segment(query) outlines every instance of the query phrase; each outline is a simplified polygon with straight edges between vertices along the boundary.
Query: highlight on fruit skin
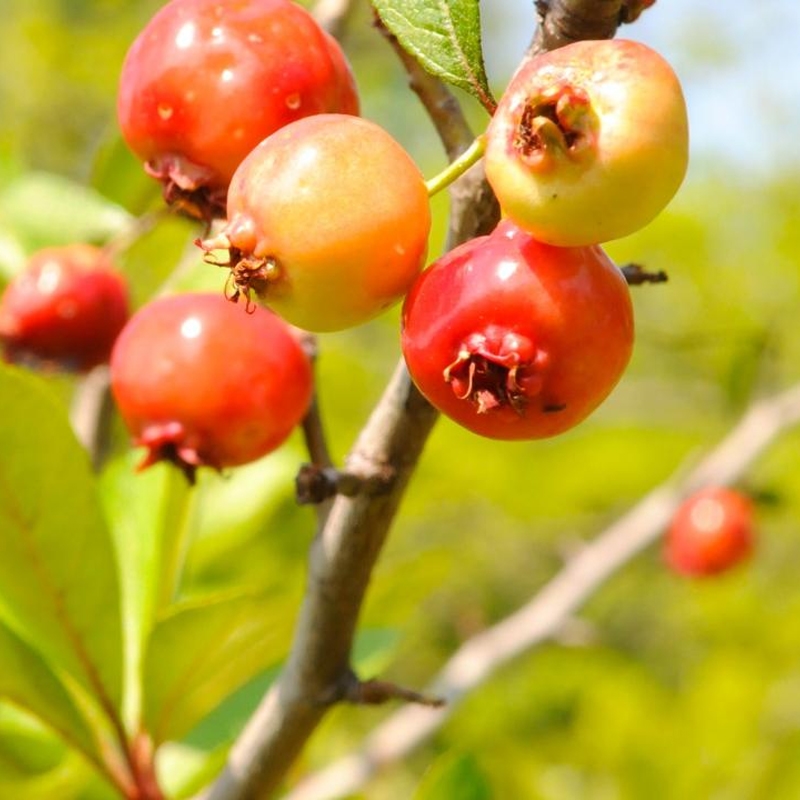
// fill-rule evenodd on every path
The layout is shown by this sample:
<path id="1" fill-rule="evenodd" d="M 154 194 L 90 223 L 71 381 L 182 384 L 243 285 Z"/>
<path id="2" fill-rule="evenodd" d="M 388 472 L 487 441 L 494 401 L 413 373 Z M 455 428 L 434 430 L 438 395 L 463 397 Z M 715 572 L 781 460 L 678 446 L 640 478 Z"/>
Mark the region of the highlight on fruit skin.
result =
<path id="1" fill-rule="evenodd" d="M 69 371 L 84 372 L 108 361 L 113 343 L 127 321 L 129 314 L 127 281 L 117 270 L 111 258 L 102 248 L 86 243 L 72 243 L 42 249 L 31 255 L 23 271 L 13 278 L 0 299 L 0 340 L 5 356 L 9 361 L 35 368 L 52 368 Z"/>
<path id="2" fill-rule="evenodd" d="M 117 102 L 119 126 L 127 145 L 143 162 L 147 172 L 162 183 L 165 200 L 187 214 L 208 220 L 224 216 L 226 191 L 233 172 L 250 150 L 269 134 L 300 117 L 327 112 L 359 114 L 359 97 L 353 73 L 341 47 L 302 6 L 289 0 L 171 0 L 154 14 L 129 48 L 122 67 Z"/>
<path id="3" fill-rule="evenodd" d="M 711 486 L 693 494 L 684 501 L 675 514 L 665 536 L 663 554 L 666 562 L 676 573 L 697 577 L 715 575 L 731 569 L 749 558 L 752 554 L 755 543 L 754 507 L 750 498 L 737 490 L 721 486 Z"/>
<path id="4" fill-rule="evenodd" d="M 219 233 L 197 243 L 207 254 L 206 261 L 229 269 L 228 294 L 234 300 L 244 297 L 245 303 L 262 302 L 296 327 L 315 332 L 337 331 L 367 322 L 401 300 L 425 264 L 431 223 L 430 203 L 423 175 L 407 151 L 381 126 L 364 118 L 339 114 L 320 114 L 293 122 L 265 139 L 247 156 L 234 175 L 228 195 L 227 223 Z"/>
<path id="5" fill-rule="evenodd" d="M 634 233 L 652 221 L 672 199 L 684 179 L 688 163 L 689 132 L 686 105 L 678 75 L 661 55 L 642 43 L 621 39 L 580 41 L 530 58 L 511 80 L 486 131 L 485 174 L 498 199 L 504 214 L 542 241 L 559 246 L 582 246 L 601 243 Z"/>
<path id="6" fill-rule="evenodd" d="M 205 466 L 220 470 L 254 461 L 279 447 L 303 418 L 310 404 L 313 380 L 310 361 L 295 331 L 270 311 L 256 306 L 249 314 L 217 293 L 188 293 L 159 298 L 142 307 L 129 321 L 114 347 L 110 364 L 111 390 L 120 413 L 136 445 L 147 449 L 140 469 L 161 461 L 172 462 L 193 482 L 197 468 Z"/>
<path id="7" fill-rule="evenodd" d="M 538 241 L 507 219 L 489 235 L 470 240 L 441 257 L 417 278 L 403 305 L 401 344 L 408 371 L 421 393 L 443 414 L 474 433 L 490 438 L 508 440 L 538 439 L 565 433 L 589 416 L 610 393 L 622 376 L 630 358 L 634 340 L 633 311 L 628 286 L 621 272 L 599 247 L 559 248 Z"/>

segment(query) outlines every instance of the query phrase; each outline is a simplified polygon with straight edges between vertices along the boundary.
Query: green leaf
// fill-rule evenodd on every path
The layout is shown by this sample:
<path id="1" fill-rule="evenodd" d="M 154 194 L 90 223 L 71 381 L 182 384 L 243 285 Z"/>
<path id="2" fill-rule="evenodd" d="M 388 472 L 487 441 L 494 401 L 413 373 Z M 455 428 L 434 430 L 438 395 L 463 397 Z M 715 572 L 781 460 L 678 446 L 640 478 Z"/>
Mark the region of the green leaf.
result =
<path id="1" fill-rule="evenodd" d="M 231 744 L 242 729 L 280 672 L 280 665 L 276 665 L 259 674 L 229 695 L 194 727 L 182 741 L 183 744 L 206 752 L 213 752 L 220 748 L 225 748 Z"/>
<path id="2" fill-rule="evenodd" d="M 79 241 L 100 242 L 121 231 L 133 221 L 127 212 L 92 189 L 61 176 L 43 172 L 30 172 L 13 181 L 5 187 L 0 195 L 0 222 L 3 228 L 10 231 L 31 250 L 47 246 Z"/>
<path id="3" fill-rule="evenodd" d="M 381 674 L 388 666 L 396 651 L 402 635 L 398 629 L 390 628 L 364 628 L 357 632 L 352 655 L 353 666 L 357 674 L 363 678 L 369 678 Z"/>
<path id="4" fill-rule="evenodd" d="M 405 50 L 415 57 L 428 72 L 472 94 L 492 113 L 496 104 L 488 84 L 483 59 L 481 40 L 480 9 L 478 0 L 373 0 L 373 4 L 385 25 L 396 37 Z"/>
<path id="5" fill-rule="evenodd" d="M 470 754 L 448 753 L 438 759 L 427 772 L 414 795 L 414 800 L 440 800 L 444 798 L 458 798 L 458 800 L 492 800 L 493 795 L 491 787 L 474 758 Z"/>
<path id="6" fill-rule="evenodd" d="M 140 160 L 135 157 L 119 133 L 115 132 L 100 143 L 93 166 L 91 182 L 93 187 L 105 197 L 138 215 L 143 213 L 160 197 L 160 184 L 146 173 Z"/>
<path id="7" fill-rule="evenodd" d="M 144 703 L 145 725 L 157 743 L 182 737 L 229 695 L 267 667 L 277 662 L 284 652 L 290 626 L 286 616 L 272 613 L 270 597 L 262 595 L 228 593 L 184 602 L 176 606 L 155 625 L 145 656 L 144 671 Z"/>
<path id="8" fill-rule="evenodd" d="M 29 711 L 9 702 L 0 701 L 0 776 L 19 775 L 26 775 L 30 776 L 44 773 L 54 768 L 63 761 L 68 746 L 54 733 L 53 729 L 34 716 Z"/>
<path id="9" fill-rule="evenodd" d="M 0 618 L 48 660 L 71 675 L 110 711 L 120 705 L 122 676 L 122 646 L 117 569 L 110 540 L 97 497 L 88 458 L 70 430 L 64 409 L 54 400 L 38 377 L 4 366 L 0 370 L 0 524 Z"/>
<path id="10" fill-rule="evenodd" d="M 68 752 L 63 760 L 51 770 L 30 776 L 16 773 L 0 761 L 0 797 L 16 800 L 119 800 L 119 794 L 107 783 L 94 773 L 84 759 L 75 752 Z"/>
<path id="11" fill-rule="evenodd" d="M 158 773 L 162 789 L 171 800 L 183 800 L 197 795 L 213 781 L 223 768 L 228 754 L 228 746 L 222 746 L 210 751 L 189 746 L 182 743 L 167 742 L 158 749 Z"/>
<path id="12" fill-rule="evenodd" d="M 7 704 L 0 703 L 0 797 L 18 800 L 119 800 L 119 795 L 80 753 L 67 747 L 52 731 L 26 712 Z"/>
<path id="13" fill-rule="evenodd" d="M 50 669 L 41 656 L 4 625 L 0 622 L 0 696 L 29 711 L 57 732 L 64 741 L 71 743 L 87 754 L 93 754 L 95 749 L 90 731 L 63 685 Z"/>
<path id="14" fill-rule="evenodd" d="M 159 465 L 141 473 L 135 472 L 135 464 L 141 454 L 128 451 L 124 456 L 109 463 L 100 478 L 101 495 L 122 569 L 120 573 L 122 617 L 124 630 L 126 679 L 125 718 L 133 728 L 138 726 L 141 716 L 142 652 L 157 615 L 174 600 L 182 569 L 182 557 L 190 531 L 191 489 L 183 476 L 169 464 Z"/>

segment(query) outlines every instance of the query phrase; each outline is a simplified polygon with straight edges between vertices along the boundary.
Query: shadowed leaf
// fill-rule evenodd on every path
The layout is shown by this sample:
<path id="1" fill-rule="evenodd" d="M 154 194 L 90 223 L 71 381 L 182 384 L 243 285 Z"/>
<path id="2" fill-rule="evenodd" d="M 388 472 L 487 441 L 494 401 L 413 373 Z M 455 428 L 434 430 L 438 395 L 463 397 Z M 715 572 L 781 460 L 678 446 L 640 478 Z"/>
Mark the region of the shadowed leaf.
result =
<path id="1" fill-rule="evenodd" d="M 63 740 L 73 744 L 86 753 L 91 754 L 95 751 L 92 737 L 85 722 L 62 684 L 49 668 L 40 655 L 0 622 L 0 696 L 27 710 L 59 734 Z"/>
<path id="2" fill-rule="evenodd" d="M 110 711 L 119 707 L 121 695 L 122 650 L 117 571 L 111 543 L 98 501 L 88 459 L 70 430 L 64 410 L 53 400 L 39 378 L 4 366 L 0 370 L 0 524 L 0 618 L 47 659 L 69 673 Z"/>
<path id="3" fill-rule="evenodd" d="M 176 606 L 156 623 L 145 655 L 144 668 L 144 704 L 145 724 L 157 742 L 180 738 L 230 694 L 279 659 L 285 650 L 290 620 L 272 612 L 270 599 L 264 596 L 229 594 L 185 602 Z"/>

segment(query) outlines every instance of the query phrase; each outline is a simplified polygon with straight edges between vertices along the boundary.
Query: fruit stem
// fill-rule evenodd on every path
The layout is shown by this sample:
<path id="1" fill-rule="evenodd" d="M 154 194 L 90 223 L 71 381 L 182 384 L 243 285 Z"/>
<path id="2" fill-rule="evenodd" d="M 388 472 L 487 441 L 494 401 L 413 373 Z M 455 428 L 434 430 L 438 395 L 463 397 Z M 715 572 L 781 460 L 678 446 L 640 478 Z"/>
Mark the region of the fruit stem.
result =
<path id="1" fill-rule="evenodd" d="M 473 140 L 469 147 L 443 170 L 432 178 L 425 182 L 429 197 L 435 195 L 453 182 L 478 161 L 483 156 L 485 149 L 485 135 L 481 134 Z"/>

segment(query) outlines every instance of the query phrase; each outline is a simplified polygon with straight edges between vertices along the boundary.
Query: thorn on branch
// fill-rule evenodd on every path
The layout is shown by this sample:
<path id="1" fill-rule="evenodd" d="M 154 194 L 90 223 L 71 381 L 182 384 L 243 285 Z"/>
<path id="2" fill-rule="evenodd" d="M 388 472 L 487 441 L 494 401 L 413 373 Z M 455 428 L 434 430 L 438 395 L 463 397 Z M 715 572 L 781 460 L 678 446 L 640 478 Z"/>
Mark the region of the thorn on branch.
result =
<path id="1" fill-rule="evenodd" d="M 399 700 L 432 708 L 441 708 L 447 703 L 443 698 L 430 696 L 413 690 L 402 687 L 390 682 L 373 679 L 362 681 L 353 673 L 352 678 L 348 683 L 342 699 L 347 702 L 359 705 L 380 705 L 395 700 Z"/>
<path id="2" fill-rule="evenodd" d="M 373 496 L 385 493 L 390 489 L 393 475 L 393 470 L 387 468 L 375 475 L 367 478 L 332 467 L 313 464 L 302 464 L 295 479 L 296 499 L 300 505 L 318 504 L 338 494 L 353 497 L 359 494 Z"/>
<path id="3" fill-rule="evenodd" d="M 663 283 L 668 281 L 668 276 L 666 272 L 661 270 L 655 272 L 646 270 L 642 265 L 631 263 L 620 267 L 626 280 L 629 285 L 640 285 L 648 283 Z"/>

